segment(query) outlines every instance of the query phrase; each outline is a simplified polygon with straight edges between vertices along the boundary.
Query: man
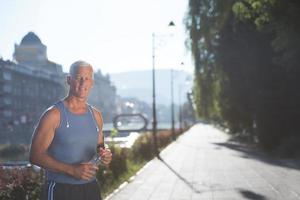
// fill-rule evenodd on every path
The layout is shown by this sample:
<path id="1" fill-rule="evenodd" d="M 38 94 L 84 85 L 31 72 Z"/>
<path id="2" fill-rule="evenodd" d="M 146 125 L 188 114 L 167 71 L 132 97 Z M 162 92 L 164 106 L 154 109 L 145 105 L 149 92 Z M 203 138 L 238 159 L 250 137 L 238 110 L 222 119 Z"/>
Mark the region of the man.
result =
<path id="1" fill-rule="evenodd" d="M 102 117 L 100 112 L 86 103 L 90 91 L 93 85 L 93 68 L 89 63 L 82 61 L 77 61 L 71 65 L 67 81 L 69 88 L 69 93 L 66 97 L 45 111 L 39 121 L 33 135 L 30 152 L 30 162 L 43 168 L 46 169 L 46 184 L 45 199 L 52 200 L 97 200 L 101 199 L 99 187 L 95 177 L 98 166 L 90 161 L 96 152 L 97 153 L 96 149 L 100 150 L 102 164 L 108 165 L 112 159 L 112 155 L 109 149 L 100 148 L 104 144 L 102 131 L 103 123 Z"/>

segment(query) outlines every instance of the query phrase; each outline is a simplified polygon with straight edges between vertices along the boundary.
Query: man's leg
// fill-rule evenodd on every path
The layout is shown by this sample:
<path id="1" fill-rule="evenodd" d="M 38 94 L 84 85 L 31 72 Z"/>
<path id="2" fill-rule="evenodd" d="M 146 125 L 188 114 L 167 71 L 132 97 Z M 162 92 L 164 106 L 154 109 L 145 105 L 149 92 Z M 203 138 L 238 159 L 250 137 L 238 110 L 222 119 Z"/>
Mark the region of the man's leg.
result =
<path id="1" fill-rule="evenodd" d="M 85 185 L 85 195 L 86 193 L 85 199 L 90 200 L 99 200 L 103 199 L 101 197 L 100 187 L 97 181 L 93 181 L 93 182 L 86 184 Z"/>

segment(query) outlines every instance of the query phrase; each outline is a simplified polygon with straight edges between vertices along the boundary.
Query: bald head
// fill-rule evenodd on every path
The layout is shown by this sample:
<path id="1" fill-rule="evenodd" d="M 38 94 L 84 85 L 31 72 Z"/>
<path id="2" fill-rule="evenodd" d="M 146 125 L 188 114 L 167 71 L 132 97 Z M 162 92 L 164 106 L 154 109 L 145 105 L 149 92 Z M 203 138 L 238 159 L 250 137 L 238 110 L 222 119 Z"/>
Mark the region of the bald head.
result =
<path id="1" fill-rule="evenodd" d="M 80 60 L 75 62 L 70 66 L 69 74 L 71 77 L 75 77 L 76 73 L 77 72 L 79 67 L 87 67 L 93 69 L 92 65 L 84 61 Z"/>

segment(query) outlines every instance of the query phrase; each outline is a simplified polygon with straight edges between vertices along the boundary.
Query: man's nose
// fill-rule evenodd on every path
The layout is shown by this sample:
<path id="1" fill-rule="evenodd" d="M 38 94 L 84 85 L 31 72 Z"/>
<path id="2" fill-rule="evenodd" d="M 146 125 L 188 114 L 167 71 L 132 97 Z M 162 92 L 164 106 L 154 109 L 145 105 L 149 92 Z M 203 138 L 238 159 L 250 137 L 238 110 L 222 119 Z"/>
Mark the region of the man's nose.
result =
<path id="1" fill-rule="evenodd" d="M 79 85 L 83 85 L 88 81 L 86 80 L 82 78 L 82 80 L 81 78 L 79 83 L 81 84 Z"/>

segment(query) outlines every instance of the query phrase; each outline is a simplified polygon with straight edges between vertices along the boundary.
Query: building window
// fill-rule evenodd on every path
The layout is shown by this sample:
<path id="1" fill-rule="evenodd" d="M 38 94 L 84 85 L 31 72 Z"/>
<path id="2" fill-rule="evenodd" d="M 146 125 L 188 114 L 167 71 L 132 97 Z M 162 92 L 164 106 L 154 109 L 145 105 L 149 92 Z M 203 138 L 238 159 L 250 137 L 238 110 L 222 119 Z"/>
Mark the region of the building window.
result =
<path id="1" fill-rule="evenodd" d="M 5 72 L 4 70 L 3 75 L 4 80 L 11 80 L 12 79 L 11 74 L 10 72 L 6 71 Z"/>
<path id="2" fill-rule="evenodd" d="M 4 104 L 7 105 L 11 105 L 12 103 L 11 99 L 6 97 L 4 99 Z"/>
<path id="3" fill-rule="evenodd" d="M 12 88 L 11 85 L 4 85 L 3 88 L 4 92 L 12 92 Z"/>
<path id="4" fill-rule="evenodd" d="M 11 117 L 12 115 L 12 114 L 11 110 L 4 110 L 3 113 L 4 117 Z"/>

